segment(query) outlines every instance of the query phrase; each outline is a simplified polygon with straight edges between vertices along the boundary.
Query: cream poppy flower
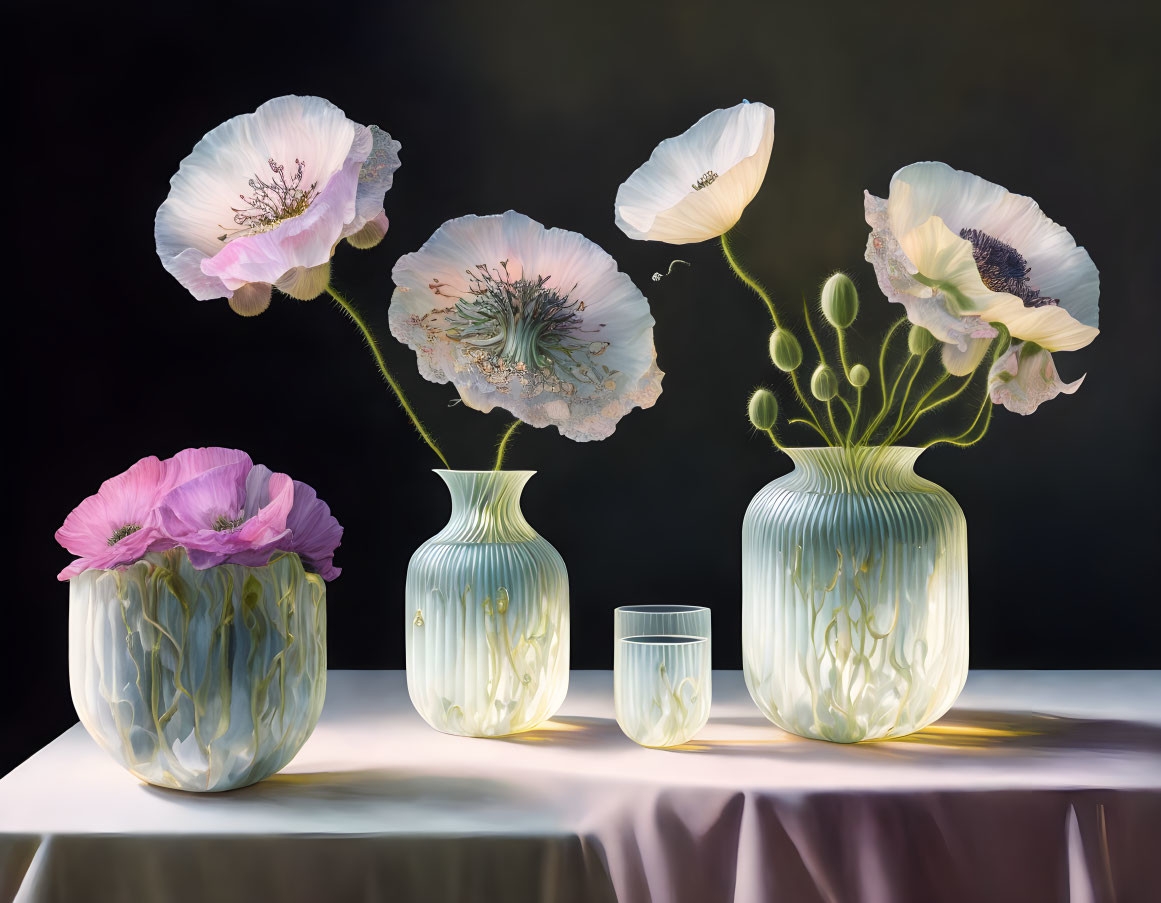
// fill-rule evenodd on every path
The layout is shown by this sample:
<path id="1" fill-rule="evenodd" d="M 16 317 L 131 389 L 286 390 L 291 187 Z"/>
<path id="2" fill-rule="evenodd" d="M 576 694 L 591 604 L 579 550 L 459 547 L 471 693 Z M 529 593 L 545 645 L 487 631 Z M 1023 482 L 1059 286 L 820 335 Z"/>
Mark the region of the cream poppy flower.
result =
<path id="1" fill-rule="evenodd" d="M 327 285 L 330 259 L 337 242 L 345 237 L 354 247 L 373 247 L 388 229 L 382 203 L 399 163 L 400 144 L 379 128 L 352 122 L 338 107 L 319 97 L 284 96 L 266 102 L 253 113 L 236 116 L 207 133 L 182 162 L 155 219 L 156 248 L 163 264 L 199 301 L 225 297 L 235 311 L 246 316 L 261 313 L 269 305 L 272 285 L 296 298 L 314 298 Z"/>
<path id="2" fill-rule="evenodd" d="M 874 266 L 879 284 L 889 299 L 903 304 L 911 321 L 930 330 L 944 344 L 943 359 L 949 372 L 962 376 L 975 370 L 996 332 L 989 323 L 1003 323 L 1013 337 L 1031 342 L 1048 351 L 1076 350 L 1089 344 L 1098 333 L 1099 274 L 1086 251 L 1078 246 L 1066 230 L 1045 216 L 1033 200 L 942 163 L 930 162 L 907 165 L 893 176 L 887 200 L 865 194 L 866 219 L 872 230 L 865 257 Z"/>
<path id="3" fill-rule="evenodd" d="M 615 223 L 630 238 L 685 244 L 720 237 L 734 226 L 764 181 L 774 141 L 774 110 L 764 104 L 744 102 L 735 106 L 710 112 L 681 135 L 661 141 L 649 159 L 619 187 L 615 202 Z"/>
<path id="4" fill-rule="evenodd" d="M 1070 383 L 1066 383 L 1059 378 L 1051 353 L 1033 343 L 1015 343 L 992 365 L 988 379 L 988 389 L 992 401 L 1016 413 L 1026 415 L 1034 413 L 1040 404 L 1062 394 L 1074 394 L 1084 380 L 1084 376 Z"/>
<path id="5" fill-rule="evenodd" d="M 608 253 L 578 233 L 544 226 L 520 213 L 509 211 L 502 215 L 460 217 L 444 223 L 419 251 L 403 255 L 392 270 L 395 288 L 388 313 L 392 334 L 417 352 L 420 374 L 434 383 L 452 382 L 466 405 L 485 412 L 500 406 L 534 427 L 556 426 L 564 436 L 580 441 L 604 439 L 614 431 L 617 421 L 634 407 L 650 408 L 660 394 L 663 374 L 657 367 L 653 338 L 654 321 L 646 299 Z"/>

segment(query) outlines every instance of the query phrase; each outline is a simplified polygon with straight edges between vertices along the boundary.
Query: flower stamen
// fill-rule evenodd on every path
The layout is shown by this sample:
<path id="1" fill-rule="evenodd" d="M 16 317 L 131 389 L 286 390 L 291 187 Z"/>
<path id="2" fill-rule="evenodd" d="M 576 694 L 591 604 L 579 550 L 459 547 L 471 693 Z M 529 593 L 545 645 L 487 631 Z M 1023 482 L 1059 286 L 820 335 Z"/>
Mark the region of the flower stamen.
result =
<path id="1" fill-rule="evenodd" d="M 712 170 L 708 170 L 691 186 L 694 191 L 699 191 L 707 187 L 719 178 L 718 174 Z"/>
<path id="2" fill-rule="evenodd" d="M 241 526 L 245 519 L 244 515 L 233 519 L 224 514 L 220 514 L 215 520 L 212 525 L 212 529 L 218 532 L 224 532 L 236 529 Z"/>
<path id="3" fill-rule="evenodd" d="M 481 263 L 468 272 L 467 297 L 456 297 L 454 307 L 444 312 L 446 317 L 445 337 L 462 346 L 469 361 L 487 382 L 506 394 L 515 384 L 525 398 L 549 391 L 569 398 L 582 385 L 613 391 L 619 373 L 593 360 L 607 352 L 609 342 L 593 341 L 582 334 L 600 330 L 586 329 L 583 320 L 584 302 L 571 296 L 574 289 L 564 292 L 547 284 L 551 277 L 515 278 L 508 272 L 506 259 L 495 269 Z M 438 295 L 447 284 L 433 279 L 429 287 Z"/>
<path id="4" fill-rule="evenodd" d="M 141 525 L 134 523 L 129 523 L 122 526 L 113 532 L 107 541 L 107 546 L 113 546 L 126 537 L 142 529 Z"/>
<path id="5" fill-rule="evenodd" d="M 234 223 L 240 228 L 227 231 L 219 236 L 219 241 L 225 242 L 237 237 L 269 231 L 281 223 L 305 212 L 316 197 L 317 181 L 305 188 L 301 187 L 306 162 L 295 158 L 296 170 L 288 182 L 285 173 L 285 166 L 270 158 L 266 161 L 273 175 L 270 182 L 265 182 L 259 174 L 248 180 L 248 185 L 253 191 L 252 195 L 239 194 L 239 198 L 246 204 L 247 208 L 231 208 Z"/>
<path id="6" fill-rule="evenodd" d="M 1026 307 L 1059 306 L 1059 299 L 1041 296 L 1038 290 L 1030 284 L 1030 267 L 1023 256 L 1013 247 L 977 229 L 964 228 L 959 235 L 971 243 L 973 256 L 983 282 L 991 291 L 1011 294 L 1021 299 Z"/>

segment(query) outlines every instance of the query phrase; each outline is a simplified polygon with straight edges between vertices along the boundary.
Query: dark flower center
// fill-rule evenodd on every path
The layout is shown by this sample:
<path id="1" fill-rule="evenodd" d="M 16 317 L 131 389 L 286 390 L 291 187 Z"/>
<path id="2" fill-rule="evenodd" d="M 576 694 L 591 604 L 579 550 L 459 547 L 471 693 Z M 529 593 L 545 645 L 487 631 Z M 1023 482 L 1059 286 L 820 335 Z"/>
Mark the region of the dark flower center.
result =
<path id="1" fill-rule="evenodd" d="M 285 174 L 285 166 L 270 158 L 266 161 L 273 175 L 268 183 L 258 174 L 247 181 L 253 195 L 240 194 L 239 198 L 246 204 L 246 208 L 232 208 L 234 223 L 240 228 L 227 231 L 218 238 L 224 242 L 236 237 L 268 231 L 286 220 L 302 214 L 316 197 L 317 181 L 303 189 L 302 184 L 305 162 L 295 158 L 296 171 L 288 181 Z"/>
<path id="2" fill-rule="evenodd" d="M 140 525 L 134 523 L 130 523 L 124 525 L 113 532 L 107 541 L 108 546 L 113 546 L 123 539 L 141 529 Z"/>
<path id="3" fill-rule="evenodd" d="M 960 236 L 971 243 L 973 256 L 984 284 L 992 291 L 1011 294 L 1021 299 L 1026 307 L 1058 306 L 1059 299 L 1041 296 L 1036 288 L 1030 284 L 1030 267 L 1023 256 L 1013 247 L 979 230 L 965 228 L 960 231 Z"/>
<path id="4" fill-rule="evenodd" d="M 241 526 L 245 519 L 244 515 L 233 519 L 229 518 L 225 513 L 217 517 L 212 525 L 213 530 L 219 532 L 223 532 L 235 529 Z"/>

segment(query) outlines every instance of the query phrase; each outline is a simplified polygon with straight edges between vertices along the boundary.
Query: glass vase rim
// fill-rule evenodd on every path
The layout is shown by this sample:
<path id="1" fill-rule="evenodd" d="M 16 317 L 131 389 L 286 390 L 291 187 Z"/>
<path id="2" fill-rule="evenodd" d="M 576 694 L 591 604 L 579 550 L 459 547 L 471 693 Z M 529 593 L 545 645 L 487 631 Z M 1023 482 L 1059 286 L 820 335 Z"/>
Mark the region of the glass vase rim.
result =
<path id="1" fill-rule="evenodd" d="M 872 451 L 899 450 L 921 452 L 928 450 L 926 446 L 892 444 L 890 445 L 865 445 L 852 447 L 838 446 L 784 446 L 782 450 L 787 453 L 796 452 L 816 452 L 839 451 L 847 452 L 858 451 Z"/>
<path id="2" fill-rule="evenodd" d="M 438 474 L 486 475 L 491 474 L 523 474 L 534 475 L 539 471 L 527 469 L 508 469 L 506 468 L 498 470 L 492 469 L 463 469 L 441 468 L 432 468 L 431 472 Z"/>
<path id="3" fill-rule="evenodd" d="M 709 606 L 681 603 L 658 603 L 654 604 L 635 604 L 618 606 L 614 609 L 614 613 L 624 611 L 634 613 L 673 614 L 706 611 L 710 611 Z"/>
<path id="4" fill-rule="evenodd" d="M 203 573 L 226 567 L 242 568 L 249 571 L 254 571 L 268 569 L 285 557 L 293 556 L 298 559 L 299 565 L 307 575 L 318 574 L 314 571 L 308 570 L 297 552 L 286 551 L 275 549 L 270 552 L 271 558 L 263 565 L 247 565 L 229 561 L 225 561 L 202 568 L 195 567 L 190 560 L 188 550 L 185 546 L 178 545 L 169 548 L 147 551 L 134 561 L 106 568 L 87 568 L 62 582 L 71 582 L 87 574 L 124 573 L 141 564 L 153 564 L 146 556 L 153 555 L 163 555 L 169 552 L 180 551 L 184 553 L 186 560 L 195 571 Z"/>

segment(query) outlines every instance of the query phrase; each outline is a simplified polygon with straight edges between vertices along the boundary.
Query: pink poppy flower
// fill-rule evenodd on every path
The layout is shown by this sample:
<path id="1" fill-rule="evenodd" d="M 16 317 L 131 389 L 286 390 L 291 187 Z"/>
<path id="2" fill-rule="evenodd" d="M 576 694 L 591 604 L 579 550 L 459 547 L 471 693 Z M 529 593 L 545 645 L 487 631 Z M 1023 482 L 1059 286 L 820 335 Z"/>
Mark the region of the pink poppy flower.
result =
<path id="1" fill-rule="evenodd" d="M 336 244 L 345 237 L 355 248 L 373 247 L 388 229 L 382 201 L 398 167 L 400 143 L 375 126 L 363 126 L 347 118 L 342 110 L 322 98 L 290 96 L 271 99 L 252 113 L 234 117 L 206 134 L 181 164 L 155 220 L 156 247 L 163 264 L 198 300 L 226 297 L 236 313 L 249 316 L 263 312 L 270 303 L 272 287 L 305 301 L 320 294 L 329 282 L 329 262 Z"/>
<path id="2" fill-rule="evenodd" d="M 319 498 L 312 487 L 299 481 L 293 481 L 293 503 L 286 521 L 289 534 L 278 541 L 277 549 L 247 550 L 231 555 L 230 562 L 250 566 L 261 566 L 267 564 L 273 551 L 292 552 L 298 554 L 305 568 L 319 574 L 327 581 L 334 580 L 342 571 L 333 564 L 335 549 L 340 545 L 343 529 L 330 512 L 329 506 Z M 263 508 L 270 503 L 270 485 L 276 475 L 263 465 L 256 465 L 247 478 L 247 503 Z"/>
<path id="3" fill-rule="evenodd" d="M 79 558 L 58 574 L 58 579 L 66 580 L 89 568 L 111 568 L 132 563 L 148 552 L 171 548 L 175 545 L 162 531 L 157 509 L 159 500 L 166 490 L 166 465 L 153 455 L 140 460 L 125 472 L 104 482 L 97 493 L 87 498 L 71 512 L 55 535 L 57 542 Z"/>
<path id="4" fill-rule="evenodd" d="M 162 528 L 173 544 L 185 547 L 194 568 L 203 569 L 223 563 L 245 553 L 262 553 L 281 548 L 289 538 L 287 518 L 293 504 L 294 485 L 287 475 L 252 467 L 248 459 L 215 467 L 172 489 L 160 502 L 160 519 Z"/>

